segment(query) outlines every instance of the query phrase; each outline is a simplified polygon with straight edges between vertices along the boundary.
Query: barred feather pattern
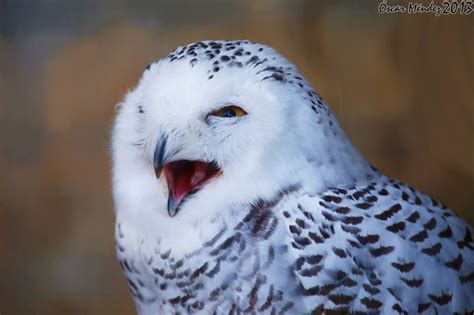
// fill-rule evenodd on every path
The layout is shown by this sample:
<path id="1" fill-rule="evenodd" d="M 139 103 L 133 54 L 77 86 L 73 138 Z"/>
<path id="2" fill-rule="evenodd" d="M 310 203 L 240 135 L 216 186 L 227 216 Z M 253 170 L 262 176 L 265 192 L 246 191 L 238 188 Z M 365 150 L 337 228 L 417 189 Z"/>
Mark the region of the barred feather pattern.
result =
<path id="1" fill-rule="evenodd" d="M 118 220 L 116 227 L 116 244 L 120 265 L 127 277 L 130 290 L 142 314 L 172 313 L 189 314 L 311 314 L 349 313 L 442 314 L 474 312 L 474 242 L 472 238 L 473 229 L 440 203 L 404 184 L 381 175 L 379 180 L 349 187 L 337 187 L 313 196 L 297 184 L 283 189 L 272 200 L 257 200 L 248 205 L 248 210 L 238 209 L 243 215 L 234 226 L 224 226 L 199 249 L 182 257 L 175 257 L 172 250 L 162 251 L 159 242 L 151 243 L 146 239 L 135 239 L 140 255 L 130 255 L 124 245 L 127 234 L 126 227 Z"/>

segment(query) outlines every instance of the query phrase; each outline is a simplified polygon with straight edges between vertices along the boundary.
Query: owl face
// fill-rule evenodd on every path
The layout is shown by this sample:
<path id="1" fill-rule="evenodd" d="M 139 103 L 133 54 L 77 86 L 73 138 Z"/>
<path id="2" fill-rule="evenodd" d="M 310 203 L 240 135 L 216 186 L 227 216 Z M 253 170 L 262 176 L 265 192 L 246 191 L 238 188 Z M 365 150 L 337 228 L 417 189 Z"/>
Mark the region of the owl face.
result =
<path id="1" fill-rule="evenodd" d="M 163 62 L 151 67 L 137 90 L 132 93 L 140 93 L 140 108 L 133 113 L 141 131 L 140 137 L 144 140 L 144 158 L 150 162 L 150 172 L 154 171 L 157 178 L 166 188 L 168 197 L 167 204 L 168 215 L 174 216 L 181 210 L 183 205 L 197 195 L 208 185 L 218 185 L 222 178 L 237 178 L 240 172 L 255 176 L 265 171 L 265 158 L 264 153 L 276 155 L 278 150 L 273 151 L 284 138 L 292 117 L 287 97 L 280 95 L 279 86 L 270 81 L 259 81 L 241 69 L 223 69 L 211 79 L 207 76 L 207 64 L 191 66 L 185 63 L 171 63 Z M 232 198 L 232 193 L 227 198 Z"/>
<path id="2" fill-rule="evenodd" d="M 149 66 L 135 89 L 129 93 L 120 107 L 113 132 L 114 180 L 114 194 L 118 211 L 122 208 L 147 209 L 150 213 L 159 213 L 175 220 L 184 214 L 194 222 L 206 218 L 212 220 L 224 214 L 218 210 L 233 204 L 246 204 L 258 199 L 272 196 L 284 187 L 303 181 L 312 190 L 357 176 L 362 171 L 354 165 L 368 166 L 345 137 L 328 108 L 292 64 L 270 47 L 239 41 L 225 42 L 200 42 L 178 48 L 167 57 Z"/>

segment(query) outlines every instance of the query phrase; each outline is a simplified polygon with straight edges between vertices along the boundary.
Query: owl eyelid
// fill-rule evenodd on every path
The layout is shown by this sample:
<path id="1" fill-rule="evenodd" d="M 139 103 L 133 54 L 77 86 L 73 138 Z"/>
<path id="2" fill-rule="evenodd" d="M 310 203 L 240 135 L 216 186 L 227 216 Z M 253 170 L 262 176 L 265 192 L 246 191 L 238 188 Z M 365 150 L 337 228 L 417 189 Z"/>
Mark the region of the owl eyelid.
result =
<path id="1" fill-rule="evenodd" d="M 233 104 L 228 104 L 226 105 L 221 107 L 210 112 L 207 116 L 208 119 L 211 116 L 221 118 L 238 118 L 247 115 L 247 113 L 244 109 L 237 105 Z M 231 110 L 235 113 L 234 114 L 233 116 L 225 116 L 219 114 L 225 114 L 223 113 L 227 110 Z"/>

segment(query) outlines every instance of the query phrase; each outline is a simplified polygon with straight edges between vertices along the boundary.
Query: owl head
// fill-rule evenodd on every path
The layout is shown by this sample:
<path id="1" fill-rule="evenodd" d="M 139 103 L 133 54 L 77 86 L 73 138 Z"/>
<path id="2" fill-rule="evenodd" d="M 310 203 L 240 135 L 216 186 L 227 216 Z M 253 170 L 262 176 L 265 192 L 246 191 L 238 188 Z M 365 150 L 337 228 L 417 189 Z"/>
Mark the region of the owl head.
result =
<path id="1" fill-rule="evenodd" d="M 123 211 L 137 215 L 142 212 L 154 213 L 163 222 L 173 224 L 181 220 L 200 222 L 204 218 L 211 220 L 227 214 L 224 209 L 231 209 L 232 205 L 252 202 L 258 199 L 267 198 L 292 185 L 302 185 L 315 192 L 326 187 L 345 183 L 370 171 L 367 163 L 350 144 L 328 107 L 293 65 L 270 47 L 245 41 L 202 41 L 179 47 L 166 57 L 150 65 L 135 88 L 128 93 L 118 109 L 112 137 L 114 194 L 118 212 Z"/>

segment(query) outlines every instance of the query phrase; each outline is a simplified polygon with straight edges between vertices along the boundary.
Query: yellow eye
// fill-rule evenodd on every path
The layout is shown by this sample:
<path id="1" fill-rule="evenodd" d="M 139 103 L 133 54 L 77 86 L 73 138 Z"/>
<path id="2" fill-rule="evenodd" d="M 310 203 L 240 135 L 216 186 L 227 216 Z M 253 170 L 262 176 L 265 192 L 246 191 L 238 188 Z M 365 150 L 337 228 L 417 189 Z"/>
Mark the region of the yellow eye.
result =
<path id="1" fill-rule="evenodd" d="M 235 117 L 239 117 L 243 116 L 247 114 L 243 109 L 237 106 L 233 105 L 229 106 L 227 106 L 217 110 L 211 113 L 211 115 L 227 118 Z"/>

